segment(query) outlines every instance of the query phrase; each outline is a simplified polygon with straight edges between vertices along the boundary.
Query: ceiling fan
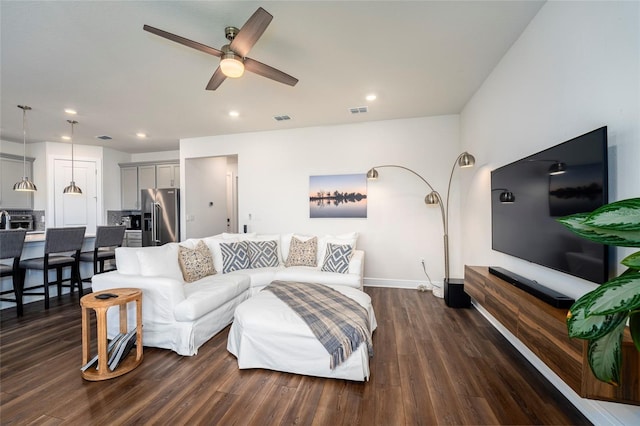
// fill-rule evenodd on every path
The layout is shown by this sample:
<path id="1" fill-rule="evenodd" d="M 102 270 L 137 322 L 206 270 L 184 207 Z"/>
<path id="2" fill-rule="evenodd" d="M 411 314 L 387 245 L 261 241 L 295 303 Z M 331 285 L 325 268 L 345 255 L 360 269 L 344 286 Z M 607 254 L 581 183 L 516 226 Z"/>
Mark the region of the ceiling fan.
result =
<path id="1" fill-rule="evenodd" d="M 216 90 L 227 77 L 236 78 L 242 76 L 245 69 L 251 72 L 287 85 L 294 86 L 299 80 L 281 71 L 246 56 L 249 51 L 262 35 L 274 17 L 260 6 L 247 21 L 241 29 L 230 26 L 225 28 L 225 35 L 230 43 L 225 45 L 219 50 L 211 47 L 159 29 L 148 25 L 143 26 L 144 30 L 173 41 L 217 57 L 221 58 L 220 64 L 206 86 L 206 90 Z"/>

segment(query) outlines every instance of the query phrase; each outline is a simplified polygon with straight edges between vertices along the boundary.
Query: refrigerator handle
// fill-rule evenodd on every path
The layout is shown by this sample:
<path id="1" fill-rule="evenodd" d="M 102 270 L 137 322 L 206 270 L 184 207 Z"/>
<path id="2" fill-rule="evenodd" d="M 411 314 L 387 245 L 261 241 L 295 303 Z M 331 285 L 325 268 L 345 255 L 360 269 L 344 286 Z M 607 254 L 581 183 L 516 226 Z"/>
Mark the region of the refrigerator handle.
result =
<path id="1" fill-rule="evenodd" d="M 160 204 L 158 203 L 153 203 L 152 218 L 152 238 L 155 244 L 160 242 L 159 222 L 158 224 Z"/>

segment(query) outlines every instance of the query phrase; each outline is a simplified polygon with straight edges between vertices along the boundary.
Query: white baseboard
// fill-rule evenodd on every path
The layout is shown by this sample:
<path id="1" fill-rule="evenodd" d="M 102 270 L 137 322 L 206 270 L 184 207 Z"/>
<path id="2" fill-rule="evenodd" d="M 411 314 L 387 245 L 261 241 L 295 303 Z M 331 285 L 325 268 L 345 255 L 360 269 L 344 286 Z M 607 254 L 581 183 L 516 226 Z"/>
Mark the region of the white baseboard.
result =
<path id="1" fill-rule="evenodd" d="M 411 280 L 394 279 L 378 278 L 367 278 L 363 278 L 364 286 L 369 287 L 383 287 L 392 288 L 413 289 L 417 289 L 421 286 L 425 286 L 428 290 L 432 290 L 431 284 L 425 280 L 421 281 Z M 440 287 L 442 286 L 442 282 L 434 281 L 433 285 Z"/>
<path id="2" fill-rule="evenodd" d="M 587 399 L 581 397 L 514 335 L 498 321 L 486 310 L 473 299 L 472 304 L 523 356 L 587 418 L 596 425 L 612 425 L 621 426 L 635 424 L 640 424 L 640 407 L 624 404 L 602 401 Z"/>

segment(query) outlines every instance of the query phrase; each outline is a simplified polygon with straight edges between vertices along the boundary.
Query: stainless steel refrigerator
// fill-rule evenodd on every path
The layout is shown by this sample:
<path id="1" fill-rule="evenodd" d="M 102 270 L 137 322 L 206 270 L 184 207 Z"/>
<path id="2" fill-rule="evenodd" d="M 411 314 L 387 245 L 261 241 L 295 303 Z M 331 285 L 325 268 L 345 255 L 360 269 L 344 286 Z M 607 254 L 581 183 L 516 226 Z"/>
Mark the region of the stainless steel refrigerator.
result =
<path id="1" fill-rule="evenodd" d="M 142 246 L 159 246 L 169 242 L 176 242 L 180 241 L 179 228 L 179 189 L 175 188 L 168 188 L 164 189 L 145 189 L 141 190 L 142 222 Z"/>

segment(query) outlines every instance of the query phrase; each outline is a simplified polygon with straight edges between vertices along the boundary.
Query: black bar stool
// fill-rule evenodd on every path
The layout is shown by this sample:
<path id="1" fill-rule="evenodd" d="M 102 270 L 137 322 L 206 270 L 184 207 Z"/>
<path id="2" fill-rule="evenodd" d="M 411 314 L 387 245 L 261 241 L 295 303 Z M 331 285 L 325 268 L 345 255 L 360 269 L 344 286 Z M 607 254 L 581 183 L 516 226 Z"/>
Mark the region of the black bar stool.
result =
<path id="1" fill-rule="evenodd" d="M 0 297 L 1 301 L 13 302 L 16 304 L 17 316 L 19 317 L 23 315 L 22 291 L 21 284 L 22 286 L 19 264 L 27 230 L 2 230 L 0 233 L 0 260 L 8 259 L 12 259 L 12 265 L 0 264 L 0 278 L 11 276 L 12 280 L 13 290 L 8 290 L 0 291 L 0 296 L 7 294 L 14 293 L 14 298 Z"/>
<path id="2" fill-rule="evenodd" d="M 104 267 L 105 261 L 115 258 L 115 248 L 122 246 L 125 233 L 125 226 L 116 225 L 116 226 L 97 226 L 94 250 L 90 252 L 82 252 L 80 255 L 80 262 L 93 262 L 93 275 L 105 272 Z M 90 277 L 82 281 L 91 281 Z"/>
<path id="3" fill-rule="evenodd" d="M 22 271 L 21 282 L 23 295 L 44 295 L 45 299 L 45 309 L 49 309 L 49 285 L 57 284 L 58 288 L 58 295 L 62 294 L 63 281 L 69 281 L 70 293 L 73 293 L 75 282 L 78 286 L 80 295 L 84 294 L 79 271 L 79 258 L 84 238 L 86 227 L 66 227 L 64 228 L 48 228 L 46 232 L 44 252 L 45 257 L 21 260 L 20 267 Z M 33 286 L 26 288 L 24 286 L 27 269 L 43 270 L 44 281 L 42 285 Z M 56 270 L 56 281 L 49 283 L 48 272 L 51 268 Z M 70 278 L 62 280 L 62 272 L 65 267 L 71 267 Z M 41 287 L 45 288 L 43 292 L 36 292 L 30 291 Z"/>

